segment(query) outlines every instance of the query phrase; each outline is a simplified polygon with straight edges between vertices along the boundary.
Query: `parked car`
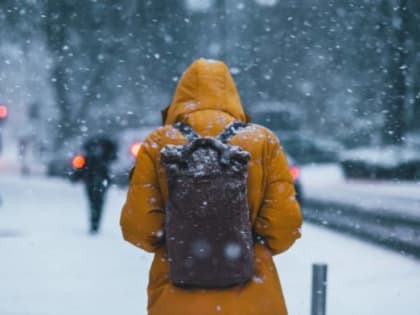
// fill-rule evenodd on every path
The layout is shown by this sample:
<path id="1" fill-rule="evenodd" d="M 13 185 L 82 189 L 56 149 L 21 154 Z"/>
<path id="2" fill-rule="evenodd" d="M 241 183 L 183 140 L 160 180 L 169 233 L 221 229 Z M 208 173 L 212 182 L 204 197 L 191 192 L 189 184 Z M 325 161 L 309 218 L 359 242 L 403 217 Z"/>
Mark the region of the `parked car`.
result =
<path id="1" fill-rule="evenodd" d="M 257 104 L 251 108 L 249 113 L 254 122 L 265 126 L 274 132 L 279 138 L 286 151 L 294 157 L 301 164 L 307 163 L 334 162 L 338 160 L 338 153 L 342 150 L 343 146 L 338 142 L 318 137 L 303 130 L 304 123 L 303 119 L 304 113 L 296 104 L 288 102 L 272 101 L 265 101 Z"/>
<path id="2" fill-rule="evenodd" d="M 295 104 L 291 102 L 269 101 L 265 101 L 256 104 L 249 109 L 249 113 L 252 119 L 252 121 L 267 127 L 271 130 L 276 130 L 280 129 L 286 131 L 296 131 L 300 130 L 303 123 L 302 118 L 304 115 L 303 111 Z"/>
<path id="3" fill-rule="evenodd" d="M 130 172 L 133 167 L 138 153 L 144 140 L 151 131 L 155 129 L 155 127 L 144 127 L 138 128 L 126 129 L 118 133 L 117 137 L 118 139 L 118 147 L 117 160 L 111 165 L 110 174 L 112 183 L 123 188 L 129 184 L 129 176 Z"/>
<path id="4" fill-rule="evenodd" d="M 344 147 L 336 141 L 318 138 L 313 135 L 301 132 L 287 132 L 276 130 L 275 133 L 279 138 L 283 147 L 290 154 L 301 164 L 316 163 L 337 162 L 339 153 Z"/>
<path id="5" fill-rule="evenodd" d="M 304 200 L 303 195 L 303 191 L 301 182 L 300 178 L 301 176 L 301 172 L 300 168 L 296 163 L 294 159 L 288 154 L 286 154 L 289 166 L 289 170 L 294 181 L 295 188 L 296 192 L 296 197 L 299 203 L 302 205 Z"/>
<path id="6" fill-rule="evenodd" d="M 361 147 L 345 151 L 340 156 L 340 163 L 344 174 L 346 178 L 372 179 L 391 180 L 420 180 L 420 148 L 410 144 L 403 145 L 392 145 L 377 147 Z"/>
<path id="7" fill-rule="evenodd" d="M 66 140 L 61 144 L 60 148 L 54 151 L 49 153 L 46 159 L 46 172 L 47 176 L 56 177 L 62 177 L 67 178 L 71 176 L 74 171 L 72 164 L 72 159 L 77 155 L 82 154 L 82 149 L 84 138 L 82 137 L 74 137 Z"/>

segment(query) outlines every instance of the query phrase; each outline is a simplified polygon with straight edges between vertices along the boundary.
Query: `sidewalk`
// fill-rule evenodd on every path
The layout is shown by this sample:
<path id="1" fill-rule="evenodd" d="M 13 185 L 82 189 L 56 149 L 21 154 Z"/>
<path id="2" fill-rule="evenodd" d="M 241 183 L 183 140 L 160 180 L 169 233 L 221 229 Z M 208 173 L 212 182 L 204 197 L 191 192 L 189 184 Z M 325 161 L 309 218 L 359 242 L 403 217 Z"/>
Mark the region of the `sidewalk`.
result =
<path id="1" fill-rule="evenodd" d="M 152 256 L 123 241 L 119 225 L 120 210 L 127 191 L 111 188 L 107 199 L 102 232 L 96 237 L 90 237 L 87 231 L 87 215 L 83 187 L 79 185 L 72 185 L 67 181 L 36 176 L 23 177 L 11 174 L 0 177 L 0 185 L 4 199 L 0 209 L 0 247 L 3 254 L 0 261 L 0 315 L 20 314 L 29 315 L 85 315 L 146 314 L 146 289 Z M 420 285 L 420 265 L 419 261 L 305 222 L 302 230 L 303 235 L 289 251 L 275 257 L 290 315 L 310 315 L 311 265 L 315 263 L 328 263 L 327 314 L 354 315 L 395 314 L 418 315 L 420 307 L 418 292 Z"/>

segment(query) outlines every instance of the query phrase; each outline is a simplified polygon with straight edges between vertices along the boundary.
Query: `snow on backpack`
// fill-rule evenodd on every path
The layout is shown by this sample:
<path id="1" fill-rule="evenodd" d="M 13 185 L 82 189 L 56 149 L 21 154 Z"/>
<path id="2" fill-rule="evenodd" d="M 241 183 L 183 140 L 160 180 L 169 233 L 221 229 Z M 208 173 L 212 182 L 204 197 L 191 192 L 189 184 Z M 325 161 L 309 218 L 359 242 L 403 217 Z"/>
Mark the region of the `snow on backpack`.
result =
<path id="1" fill-rule="evenodd" d="M 241 129 L 246 127 L 245 123 L 233 122 L 217 137 L 199 137 L 188 124 L 178 123 L 174 125 L 190 141 L 185 145 L 166 145 L 161 152 L 161 162 L 165 169 L 168 178 L 169 198 L 166 209 L 165 235 L 170 265 L 170 278 L 173 284 L 185 287 L 221 288 L 243 283 L 251 278 L 254 270 L 253 259 L 253 242 L 249 208 L 247 198 L 247 187 L 248 165 L 250 153 L 236 146 L 229 145 L 227 141 Z"/>

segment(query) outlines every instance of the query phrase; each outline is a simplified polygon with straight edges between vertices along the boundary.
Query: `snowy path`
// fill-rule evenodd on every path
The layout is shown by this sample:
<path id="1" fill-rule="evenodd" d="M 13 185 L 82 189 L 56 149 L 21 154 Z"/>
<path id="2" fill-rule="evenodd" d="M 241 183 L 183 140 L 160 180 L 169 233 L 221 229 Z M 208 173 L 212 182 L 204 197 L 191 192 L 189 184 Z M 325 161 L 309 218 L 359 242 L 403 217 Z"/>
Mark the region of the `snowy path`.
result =
<path id="1" fill-rule="evenodd" d="M 0 208 L 0 315 L 70 315 L 145 314 L 147 277 L 151 256 L 124 242 L 121 238 L 118 222 L 120 209 L 126 192 L 116 189 L 110 192 L 103 224 L 103 233 L 93 238 L 87 234 L 85 203 L 81 186 L 69 184 L 60 180 L 48 180 L 41 178 L 22 179 L 13 175 L 3 173 L 0 177 L 0 192 L 3 202 Z M 311 266 L 312 262 L 325 262 L 329 264 L 327 314 L 354 315 L 398 314 L 420 315 L 420 301 L 417 296 L 420 291 L 420 262 L 306 223 L 303 231 L 304 236 L 289 252 L 276 258 L 290 315 L 310 315 L 310 296 Z"/>

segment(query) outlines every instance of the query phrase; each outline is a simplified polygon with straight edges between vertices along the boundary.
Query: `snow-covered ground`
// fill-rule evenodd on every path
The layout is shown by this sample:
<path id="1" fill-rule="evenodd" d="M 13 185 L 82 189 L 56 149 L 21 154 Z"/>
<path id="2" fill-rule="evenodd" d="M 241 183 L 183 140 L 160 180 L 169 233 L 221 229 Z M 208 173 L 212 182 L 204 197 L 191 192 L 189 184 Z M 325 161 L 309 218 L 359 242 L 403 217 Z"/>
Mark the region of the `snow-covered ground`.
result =
<path id="1" fill-rule="evenodd" d="M 365 209 L 373 209 L 392 214 L 403 214 L 407 217 L 411 217 L 420 220 L 420 182 L 412 182 L 404 181 L 394 182 L 386 181 L 345 179 L 338 164 L 327 164 L 325 165 L 319 165 L 305 166 L 302 171 L 302 182 L 304 190 L 304 197 L 317 200 L 330 201 L 339 203 L 350 204 Z"/>
<path id="2" fill-rule="evenodd" d="M 88 236 L 86 205 L 82 187 L 60 180 L 37 177 L 22 178 L 12 172 L 2 172 L 0 179 L 0 194 L 3 200 L 0 211 L 0 315 L 39 315 L 146 314 L 146 288 L 151 255 L 141 251 L 122 240 L 119 228 L 119 214 L 125 195 L 124 190 L 112 189 L 108 196 L 102 233 L 94 237 Z M 354 315 L 395 314 L 420 315 L 420 301 L 417 296 L 420 291 L 420 262 L 363 242 L 305 223 L 302 237 L 290 251 L 275 258 L 278 267 L 289 310 L 290 315 L 310 315 L 311 263 L 322 262 L 328 264 L 328 289 L 327 314 Z"/>

